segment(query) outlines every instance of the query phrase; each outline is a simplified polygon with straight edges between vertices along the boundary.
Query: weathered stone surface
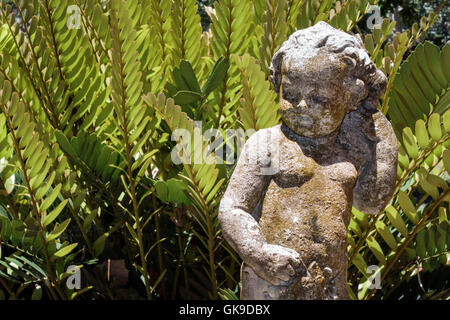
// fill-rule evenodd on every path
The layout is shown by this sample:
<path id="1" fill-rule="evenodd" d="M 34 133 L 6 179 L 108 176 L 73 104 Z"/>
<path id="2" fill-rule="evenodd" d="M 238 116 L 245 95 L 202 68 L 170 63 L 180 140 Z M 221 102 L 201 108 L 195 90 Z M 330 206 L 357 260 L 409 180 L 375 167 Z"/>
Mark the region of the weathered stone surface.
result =
<path id="1" fill-rule="evenodd" d="M 397 161 L 397 142 L 390 123 L 376 108 L 380 96 L 384 90 L 387 78 L 372 63 L 359 38 L 337 30 L 322 21 L 314 26 L 294 33 L 274 56 L 271 67 L 271 79 L 280 98 L 281 125 L 258 131 L 245 144 L 220 206 L 219 216 L 224 236 L 244 261 L 241 271 L 242 299 L 347 299 L 347 271 L 346 240 L 352 205 L 368 214 L 378 214 L 392 197 L 396 177 Z"/>

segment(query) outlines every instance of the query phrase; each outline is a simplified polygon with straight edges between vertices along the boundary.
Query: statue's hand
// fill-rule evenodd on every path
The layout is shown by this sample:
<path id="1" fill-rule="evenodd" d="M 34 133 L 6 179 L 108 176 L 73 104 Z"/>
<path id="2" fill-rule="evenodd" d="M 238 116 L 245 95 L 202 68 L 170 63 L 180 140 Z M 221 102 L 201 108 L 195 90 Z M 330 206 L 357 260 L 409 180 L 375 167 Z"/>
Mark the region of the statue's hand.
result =
<path id="1" fill-rule="evenodd" d="M 259 250 L 257 261 L 249 264 L 260 277 L 274 285 L 280 285 L 280 280 L 287 282 L 295 275 L 295 271 L 300 265 L 300 258 L 298 253 L 294 250 L 282 246 L 265 243 L 260 251 Z"/>

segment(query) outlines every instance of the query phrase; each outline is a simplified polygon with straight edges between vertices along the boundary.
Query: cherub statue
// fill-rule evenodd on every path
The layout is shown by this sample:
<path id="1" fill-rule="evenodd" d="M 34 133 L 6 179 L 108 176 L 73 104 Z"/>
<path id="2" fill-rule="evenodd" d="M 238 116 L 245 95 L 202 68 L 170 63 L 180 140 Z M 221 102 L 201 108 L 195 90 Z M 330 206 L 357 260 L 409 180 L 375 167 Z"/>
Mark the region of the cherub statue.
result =
<path id="1" fill-rule="evenodd" d="M 386 85 L 386 77 L 371 61 L 360 38 L 335 29 L 323 21 L 313 26 L 293 33 L 274 56 L 270 69 L 271 80 L 280 99 L 280 109 L 282 124 L 258 131 L 246 142 L 220 205 L 219 218 L 225 238 L 243 260 L 241 271 L 241 299 L 347 299 L 347 232 L 352 206 L 367 214 L 378 214 L 383 210 L 392 196 L 397 174 L 397 141 L 390 123 L 376 108 Z"/>

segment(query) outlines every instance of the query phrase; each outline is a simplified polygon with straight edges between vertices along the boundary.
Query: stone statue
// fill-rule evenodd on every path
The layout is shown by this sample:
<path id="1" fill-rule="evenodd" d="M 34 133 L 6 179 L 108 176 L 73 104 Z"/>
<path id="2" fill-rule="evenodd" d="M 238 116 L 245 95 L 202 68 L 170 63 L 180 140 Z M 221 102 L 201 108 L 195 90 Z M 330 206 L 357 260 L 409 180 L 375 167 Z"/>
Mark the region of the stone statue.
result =
<path id="1" fill-rule="evenodd" d="M 274 56 L 270 68 L 271 80 L 279 97 L 282 124 L 256 132 L 245 144 L 220 206 L 219 218 L 225 238 L 243 260 L 241 271 L 241 299 L 348 299 L 347 282 L 347 232 L 352 206 L 367 214 L 377 214 L 383 210 L 392 196 L 397 174 L 397 140 L 389 122 L 376 107 L 386 85 L 386 77 L 371 61 L 360 38 L 335 29 L 323 21 L 311 27 L 293 33 Z"/>

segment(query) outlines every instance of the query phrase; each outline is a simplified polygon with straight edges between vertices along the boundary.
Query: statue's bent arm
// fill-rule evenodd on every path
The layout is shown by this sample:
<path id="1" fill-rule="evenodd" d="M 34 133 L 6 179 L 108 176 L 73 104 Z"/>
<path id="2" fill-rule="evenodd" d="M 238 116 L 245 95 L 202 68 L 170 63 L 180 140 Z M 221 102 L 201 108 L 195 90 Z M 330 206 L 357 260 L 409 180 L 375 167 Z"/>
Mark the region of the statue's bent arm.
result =
<path id="1" fill-rule="evenodd" d="M 291 249 L 267 243 L 260 230 L 258 223 L 251 213 L 256 206 L 271 179 L 270 175 L 264 174 L 264 168 L 270 167 L 270 158 L 269 145 L 262 145 L 257 137 L 265 134 L 267 130 L 261 130 L 252 136 L 245 144 L 219 208 L 219 217 L 224 237 L 243 260 L 245 264 L 249 265 L 259 276 L 275 285 L 279 285 L 279 280 L 288 281 L 295 273 L 294 269 L 299 266 L 299 258 L 298 253 Z"/>
<path id="2" fill-rule="evenodd" d="M 245 144 L 242 151 L 219 208 L 219 219 L 221 223 L 223 234 L 233 248 L 243 259 L 254 256 L 260 250 L 265 241 L 265 237 L 261 234 L 259 226 L 257 222 L 251 214 L 260 199 L 270 177 L 270 176 L 260 174 L 260 167 L 258 164 L 260 156 L 258 152 L 255 139 L 251 137 Z"/>
<path id="3" fill-rule="evenodd" d="M 359 169 L 359 176 L 353 190 L 353 206 L 357 209 L 367 214 L 378 214 L 383 210 L 391 198 L 394 191 L 397 174 L 397 159 L 398 149 L 396 137 L 391 125 L 386 117 L 379 110 L 361 108 L 361 109 L 350 113 L 346 118 L 342 124 L 341 131 L 347 132 L 348 138 L 344 138 L 348 144 L 353 144 L 354 148 L 368 147 L 357 151 L 364 157 L 363 164 Z"/>

